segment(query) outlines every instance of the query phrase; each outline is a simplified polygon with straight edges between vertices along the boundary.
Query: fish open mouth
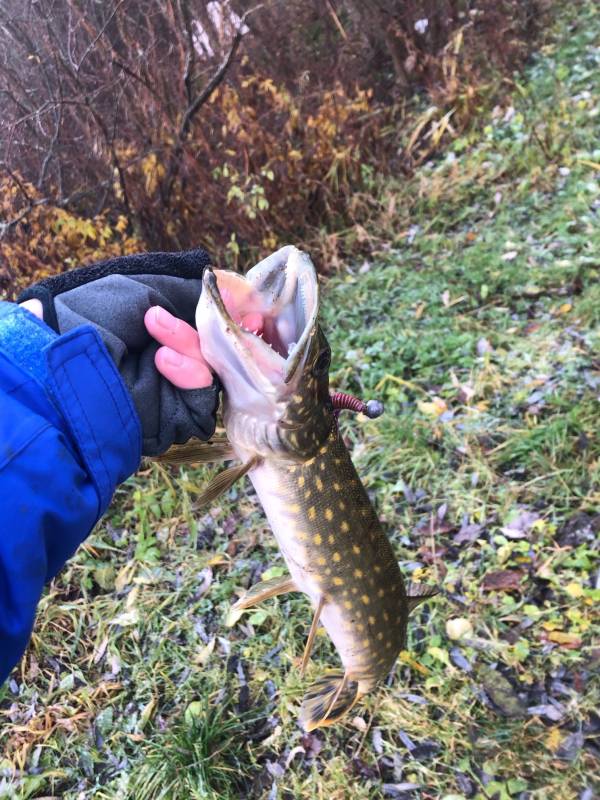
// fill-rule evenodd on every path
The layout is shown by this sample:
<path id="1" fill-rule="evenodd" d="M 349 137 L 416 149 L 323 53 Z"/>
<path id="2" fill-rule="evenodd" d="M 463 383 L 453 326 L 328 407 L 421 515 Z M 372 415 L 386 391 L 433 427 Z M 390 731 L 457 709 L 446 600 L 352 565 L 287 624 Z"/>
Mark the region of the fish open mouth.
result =
<path id="1" fill-rule="evenodd" d="M 234 272 L 205 270 L 203 278 L 203 290 L 197 308 L 196 321 L 204 357 L 221 379 L 230 398 L 237 390 L 279 397 L 295 384 L 295 379 L 301 372 L 316 325 L 318 309 L 318 283 L 315 269 L 309 256 L 292 246 L 287 246 L 260 262 L 243 277 Z M 235 309 L 236 318 L 243 319 L 260 314 L 263 321 L 262 333 L 258 335 L 233 319 L 226 306 Z"/>

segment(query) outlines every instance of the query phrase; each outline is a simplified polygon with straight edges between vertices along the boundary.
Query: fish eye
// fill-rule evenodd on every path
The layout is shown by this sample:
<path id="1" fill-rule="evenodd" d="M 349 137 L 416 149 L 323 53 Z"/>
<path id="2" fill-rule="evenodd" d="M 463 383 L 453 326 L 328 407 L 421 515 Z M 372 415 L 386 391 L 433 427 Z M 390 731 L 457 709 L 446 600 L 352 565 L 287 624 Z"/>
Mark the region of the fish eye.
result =
<path id="1" fill-rule="evenodd" d="M 312 374 L 318 377 L 322 375 L 329 369 L 331 361 L 331 352 L 329 348 L 327 348 L 321 351 L 313 367 Z"/>

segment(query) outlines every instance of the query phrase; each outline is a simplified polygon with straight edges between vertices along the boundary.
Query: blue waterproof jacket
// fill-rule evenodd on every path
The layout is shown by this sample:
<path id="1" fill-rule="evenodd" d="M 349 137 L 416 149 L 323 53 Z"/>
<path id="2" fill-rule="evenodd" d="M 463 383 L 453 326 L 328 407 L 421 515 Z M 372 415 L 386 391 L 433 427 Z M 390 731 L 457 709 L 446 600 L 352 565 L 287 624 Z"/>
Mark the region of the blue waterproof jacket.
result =
<path id="1" fill-rule="evenodd" d="M 109 504 L 116 486 L 136 470 L 141 458 L 141 426 L 133 402 L 99 335 L 87 325 L 60 336 L 27 311 L 12 303 L 0 302 L 0 685 L 26 649 L 44 583 L 53 578 L 86 537 Z"/>

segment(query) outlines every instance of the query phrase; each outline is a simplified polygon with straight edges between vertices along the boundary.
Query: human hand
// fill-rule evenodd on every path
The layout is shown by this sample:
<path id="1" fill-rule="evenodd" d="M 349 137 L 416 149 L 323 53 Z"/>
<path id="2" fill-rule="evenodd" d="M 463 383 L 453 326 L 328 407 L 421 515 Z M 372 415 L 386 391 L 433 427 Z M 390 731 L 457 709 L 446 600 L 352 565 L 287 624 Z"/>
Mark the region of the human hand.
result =
<path id="1" fill-rule="evenodd" d="M 155 354 L 154 359 L 158 371 L 179 389 L 195 389 L 211 386 L 213 378 L 211 370 L 202 355 L 200 341 L 196 329 L 183 320 L 176 317 L 160 306 L 154 306 L 147 311 L 144 317 L 144 323 L 149 334 L 162 345 Z M 227 289 L 223 289 L 222 296 L 226 307 L 233 320 L 253 332 L 261 334 L 264 320 L 260 311 L 245 311 L 240 308 L 236 297 Z M 244 306 L 247 308 L 247 298 Z"/>
<path id="2" fill-rule="evenodd" d="M 205 363 L 197 361 L 195 381 L 190 379 L 190 368 L 184 381 L 174 385 L 154 366 L 159 344 L 144 324 L 144 316 L 150 307 L 161 306 L 172 319 L 163 333 L 172 339 L 173 319 L 178 318 L 175 342 L 187 333 L 187 339 L 182 345 L 185 356 L 190 347 L 197 347 L 197 335 L 190 336 L 187 323 L 194 323 L 196 306 L 202 287 L 202 274 L 210 259 L 203 250 L 177 253 L 151 253 L 120 257 L 44 279 L 24 292 L 19 299 L 23 305 L 59 334 L 64 334 L 81 325 L 90 325 L 96 329 L 116 365 L 136 407 L 142 428 L 142 450 L 145 455 L 158 455 L 175 443 L 183 443 L 193 436 L 207 440 L 214 431 L 218 401 L 218 383 L 211 380 Z M 173 364 L 162 363 L 164 350 L 158 361 L 171 375 Z"/>
<path id="3" fill-rule="evenodd" d="M 202 250 L 179 253 L 161 253 L 127 256 L 58 275 L 33 286 L 22 295 L 22 305 L 59 333 L 64 333 L 81 324 L 90 324 L 97 329 L 115 362 L 134 400 L 142 426 L 144 455 L 162 454 L 171 444 L 184 442 L 192 436 L 205 439 L 212 435 L 218 401 L 217 386 L 201 353 L 198 335 L 192 324 L 201 287 L 201 277 L 208 258 Z M 252 295 L 234 296 L 230 289 L 224 286 L 221 293 L 226 306 L 233 319 L 250 330 L 260 332 L 264 321 Z"/>

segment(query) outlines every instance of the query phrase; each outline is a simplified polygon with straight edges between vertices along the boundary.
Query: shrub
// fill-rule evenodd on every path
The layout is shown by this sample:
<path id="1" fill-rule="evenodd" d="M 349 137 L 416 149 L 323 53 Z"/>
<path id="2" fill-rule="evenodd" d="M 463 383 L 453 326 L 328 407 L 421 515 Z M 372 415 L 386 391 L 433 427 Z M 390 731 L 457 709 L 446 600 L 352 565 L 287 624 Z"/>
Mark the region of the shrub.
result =
<path id="1" fill-rule="evenodd" d="M 341 239 L 359 248 L 368 240 L 363 226 L 382 176 L 401 173 L 431 155 L 445 138 L 465 128 L 495 69 L 511 70 L 520 65 L 530 49 L 532 33 L 539 25 L 539 0 L 346 0 L 271 2 L 252 12 L 249 3 L 182 0 L 166 6 L 158 1 L 96 3 L 92 0 L 42 0 L 29 4 L 7 0 L 0 11 L 0 87 L 7 111 L 0 127 L 3 226 L 0 230 L 0 291 L 13 292 L 17 281 L 133 248 L 176 249 L 203 244 L 233 267 L 288 240 L 303 240 L 320 249 L 329 268 L 335 267 Z M 409 95 L 426 95 L 429 109 L 417 119 Z M 351 238 L 337 235 L 352 229 Z"/>

